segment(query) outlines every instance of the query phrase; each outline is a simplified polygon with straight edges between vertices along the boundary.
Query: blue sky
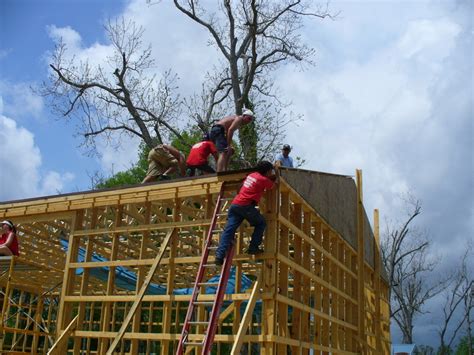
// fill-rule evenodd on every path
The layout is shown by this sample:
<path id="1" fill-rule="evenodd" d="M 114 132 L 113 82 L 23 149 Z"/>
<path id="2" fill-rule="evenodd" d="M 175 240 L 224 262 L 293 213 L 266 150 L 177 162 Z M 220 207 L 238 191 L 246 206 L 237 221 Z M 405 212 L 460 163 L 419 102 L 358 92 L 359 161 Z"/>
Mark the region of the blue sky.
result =
<path id="1" fill-rule="evenodd" d="M 287 142 L 294 147 L 293 154 L 307 159 L 306 169 L 353 175 L 356 168 L 363 169 L 365 203 L 370 216 L 373 208 L 380 208 L 382 222 L 403 219 L 403 205 L 398 196 L 409 191 L 423 202 L 423 212 L 417 227 L 425 232 L 433 242 L 433 254 L 441 256 L 440 270 L 450 270 L 460 258 L 474 231 L 473 176 L 473 10 L 471 1 L 332 1 L 331 8 L 342 13 L 335 21 L 308 20 L 303 29 L 304 41 L 316 49 L 315 66 L 302 71 L 289 65 L 274 73 L 284 97 L 293 102 L 293 111 L 304 115 L 304 121 L 288 127 Z M 158 73 L 170 68 L 180 76 L 179 89 L 183 97 L 199 89 L 203 74 L 215 61 L 216 50 L 206 45 L 207 33 L 180 15 L 165 1 L 150 7 L 145 0 L 64 1 L 2 0 L 0 4 L 0 162 L 2 169 L 0 180 L 0 201 L 90 189 L 89 175 L 98 170 L 105 174 L 129 167 L 136 157 L 136 141 L 124 141 L 119 150 L 103 145 L 99 147 L 99 156 L 87 156 L 79 146 L 82 140 L 75 135 L 75 125 L 51 114 L 46 100 L 30 91 L 29 87 L 39 85 L 47 76 L 49 55 L 58 37 L 62 35 L 77 56 L 89 56 L 92 62 L 100 61 L 108 46 L 103 28 L 104 20 L 122 15 L 145 27 L 144 41 L 151 43 Z M 419 318 L 415 338 L 419 343 L 434 343 L 436 317 L 433 312 Z M 439 298 L 431 303 L 429 309 L 439 306 Z"/>

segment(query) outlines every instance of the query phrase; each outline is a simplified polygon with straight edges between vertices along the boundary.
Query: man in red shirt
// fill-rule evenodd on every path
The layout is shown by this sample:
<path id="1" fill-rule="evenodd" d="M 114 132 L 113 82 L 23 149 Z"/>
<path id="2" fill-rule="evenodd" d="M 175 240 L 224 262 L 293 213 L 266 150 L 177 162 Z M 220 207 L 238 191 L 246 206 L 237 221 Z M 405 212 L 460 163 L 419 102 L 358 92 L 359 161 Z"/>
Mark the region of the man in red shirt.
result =
<path id="1" fill-rule="evenodd" d="M 217 150 L 214 144 L 210 139 L 208 134 L 204 134 L 202 141 L 193 145 L 190 151 L 187 161 L 186 160 L 188 175 L 194 177 L 196 169 L 202 172 L 202 174 L 214 173 L 215 171 L 208 163 L 208 157 L 212 154 L 217 163 L 218 157 Z"/>
<path id="2" fill-rule="evenodd" d="M 253 255 L 263 253 L 263 250 L 259 247 L 262 242 L 263 235 L 266 225 L 265 219 L 256 208 L 264 192 L 274 187 L 276 178 L 272 164 L 266 160 L 258 163 L 255 169 L 256 172 L 249 174 L 244 181 L 242 186 L 238 194 L 233 200 L 228 212 L 228 218 L 227 223 L 221 236 L 219 245 L 216 251 L 216 265 L 222 265 L 228 251 L 233 243 L 235 232 L 244 220 L 247 220 L 254 229 L 247 252 Z"/>

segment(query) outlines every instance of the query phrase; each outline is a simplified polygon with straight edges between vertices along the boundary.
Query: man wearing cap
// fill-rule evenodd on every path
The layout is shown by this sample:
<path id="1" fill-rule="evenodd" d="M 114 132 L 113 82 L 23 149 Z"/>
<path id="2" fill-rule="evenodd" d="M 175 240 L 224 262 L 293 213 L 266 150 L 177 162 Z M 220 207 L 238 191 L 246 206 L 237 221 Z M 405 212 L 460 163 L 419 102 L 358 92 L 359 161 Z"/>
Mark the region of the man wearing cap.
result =
<path id="1" fill-rule="evenodd" d="M 211 129 L 210 134 L 210 138 L 215 143 L 218 153 L 217 172 L 227 171 L 229 160 L 234 151 L 232 147 L 232 140 L 234 132 L 240 128 L 240 127 L 249 123 L 254 119 L 254 113 L 248 109 L 244 109 L 241 115 L 233 115 L 225 117 L 217 122 Z"/>
<path id="2" fill-rule="evenodd" d="M 286 167 L 293 168 L 293 161 L 292 157 L 289 156 L 290 151 L 291 153 L 291 148 L 289 144 L 284 144 L 282 148 L 282 153 L 276 156 L 275 166 L 280 167 Z"/>

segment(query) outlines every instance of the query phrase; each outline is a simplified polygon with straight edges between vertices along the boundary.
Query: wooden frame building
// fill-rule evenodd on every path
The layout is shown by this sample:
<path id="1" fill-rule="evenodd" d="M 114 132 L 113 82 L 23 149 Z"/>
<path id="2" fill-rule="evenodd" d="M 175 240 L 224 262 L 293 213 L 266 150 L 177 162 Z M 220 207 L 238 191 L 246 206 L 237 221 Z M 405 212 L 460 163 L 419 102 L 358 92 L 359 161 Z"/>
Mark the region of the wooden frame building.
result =
<path id="1" fill-rule="evenodd" d="M 218 193 L 224 181 L 229 187 L 226 193 L 230 200 L 248 171 L 230 173 L 108 190 L 95 191 L 0 203 L 0 218 L 12 220 L 17 225 L 21 251 L 20 257 L 0 257 L 2 320 L 0 330 L 2 354 L 67 354 L 174 354 L 181 331 L 202 251 Z M 268 222 L 264 242 L 265 253 L 257 259 L 244 253 L 252 229 L 245 222 L 236 234 L 236 255 L 214 342 L 213 352 L 223 354 L 390 354 L 388 285 L 380 259 L 378 239 L 378 213 L 374 211 L 374 233 L 362 204 L 362 178 L 359 170 L 355 182 L 352 177 L 293 169 L 281 169 L 280 184 L 262 198 L 260 209 Z M 191 340 L 202 340 L 202 330 L 198 325 L 189 336 Z M 218 222 L 223 227 L 229 202 L 223 206 Z M 204 304 L 198 308 L 198 318 L 210 310 Z M 204 289 L 202 299 L 213 299 L 212 291 Z M 185 349 L 187 354 L 200 353 L 198 346 Z"/>

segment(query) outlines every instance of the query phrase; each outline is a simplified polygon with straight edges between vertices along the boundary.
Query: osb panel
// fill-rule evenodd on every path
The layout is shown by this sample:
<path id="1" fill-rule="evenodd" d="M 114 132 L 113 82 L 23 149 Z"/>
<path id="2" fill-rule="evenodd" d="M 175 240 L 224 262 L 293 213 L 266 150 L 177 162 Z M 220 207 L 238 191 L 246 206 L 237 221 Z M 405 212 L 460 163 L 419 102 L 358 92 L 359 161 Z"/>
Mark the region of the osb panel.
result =
<path id="1" fill-rule="evenodd" d="M 302 197 L 352 246 L 357 250 L 357 227 L 356 223 L 357 219 L 357 191 L 355 182 L 351 177 L 347 176 L 302 170 L 288 169 L 281 169 L 280 174 L 292 187 Z M 364 208 L 364 248 L 365 258 L 369 265 L 374 266 L 374 235 L 367 214 Z"/>

